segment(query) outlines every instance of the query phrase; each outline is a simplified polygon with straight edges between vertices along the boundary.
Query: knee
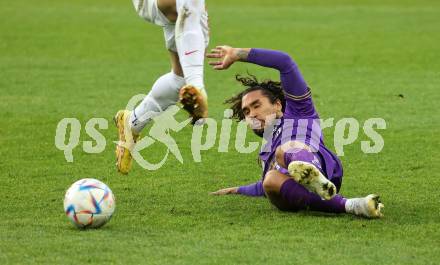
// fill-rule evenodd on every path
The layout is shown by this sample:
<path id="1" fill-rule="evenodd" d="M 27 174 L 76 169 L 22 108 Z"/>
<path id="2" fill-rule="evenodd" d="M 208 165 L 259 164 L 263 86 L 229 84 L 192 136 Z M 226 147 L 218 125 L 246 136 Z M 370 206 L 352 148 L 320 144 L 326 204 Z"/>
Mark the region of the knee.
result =
<path id="1" fill-rule="evenodd" d="M 301 142 L 297 141 L 289 141 L 279 146 L 278 146 L 275 152 L 275 158 L 277 163 L 282 167 L 287 168 L 288 165 L 285 164 L 285 160 L 284 158 L 285 152 L 290 152 L 294 149 L 302 149 L 310 151 L 310 147 L 307 145 Z"/>
<path id="2" fill-rule="evenodd" d="M 155 106 L 158 105 L 164 108 L 164 103 L 167 108 L 170 104 L 174 104 L 178 101 L 179 90 L 185 83 L 184 78 L 177 75 L 173 72 L 170 72 L 160 77 L 154 84 L 151 90 L 148 94 L 152 101 L 151 103 Z"/>
<path id="3" fill-rule="evenodd" d="M 176 9 L 179 16 L 184 15 L 184 20 L 187 20 L 193 18 L 191 17 L 196 17 L 201 16 L 202 13 L 205 9 L 205 0 L 183 0 L 179 2 L 178 2 L 176 6 Z"/>
<path id="4" fill-rule="evenodd" d="M 285 166 L 284 157 L 284 152 L 281 147 L 282 146 L 278 146 L 276 149 L 275 153 L 275 157 L 276 161 L 281 167 L 286 168 L 287 166 L 286 164 Z"/>
<path id="5" fill-rule="evenodd" d="M 279 172 L 275 170 L 271 170 L 266 173 L 265 178 L 263 182 L 263 187 L 266 193 L 274 193 L 274 192 L 278 193 L 280 190 L 282 184 L 287 177 L 286 175 L 283 179 L 283 175 Z"/>

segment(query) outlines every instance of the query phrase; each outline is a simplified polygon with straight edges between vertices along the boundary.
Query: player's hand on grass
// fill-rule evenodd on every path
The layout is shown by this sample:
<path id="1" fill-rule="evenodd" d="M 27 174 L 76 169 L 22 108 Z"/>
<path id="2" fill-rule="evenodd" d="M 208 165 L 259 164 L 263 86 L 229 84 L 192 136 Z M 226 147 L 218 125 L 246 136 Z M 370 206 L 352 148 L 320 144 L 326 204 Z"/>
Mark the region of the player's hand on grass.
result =
<path id="1" fill-rule="evenodd" d="M 246 61 L 248 53 L 250 49 L 233 48 L 229 46 L 223 45 L 225 46 L 217 46 L 216 48 L 212 49 L 210 53 L 207 53 L 207 58 L 216 59 L 218 60 L 210 61 L 209 64 L 216 70 L 223 70 L 228 69 L 231 65 L 237 61 Z"/>
<path id="2" fill-rule="evenodd" d="M 238 194 L 238 187 L 229 187 L 231 188 L 226 188 L 218 190 L 219 191 L 211 192 L 210 195 L 223 195 Z"/>

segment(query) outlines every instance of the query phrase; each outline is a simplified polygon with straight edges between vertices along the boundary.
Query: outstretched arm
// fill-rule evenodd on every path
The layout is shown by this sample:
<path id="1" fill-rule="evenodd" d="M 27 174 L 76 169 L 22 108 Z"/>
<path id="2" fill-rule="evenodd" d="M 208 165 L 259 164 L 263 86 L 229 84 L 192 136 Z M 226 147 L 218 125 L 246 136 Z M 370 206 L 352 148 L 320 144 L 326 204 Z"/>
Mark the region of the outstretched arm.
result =
<path id="1" fill-rule="evenodd" d="M 233 64 L 238 61 L 253 63 L 265 67 L 273 68 L 279 71 L 282 85 L 286 94 L 286 100 L 299 100 L 304 99 L 310 96 L 310 92 L 304 79 L 300 72 L 298 67 L 296 64 L 288 54 L 280 51 L 250 48 L 235 48 L 227 46 L 218 46 L 210 51 L 212 52 L 207 54 L 207 58 L 214 58 L 219 60 L 208 62 L 217 70 L 224 70 L 229 68 Z"/>
<path id="2" fill-rule="evenodd" d="M 259 196 L 263 196 L 265 195 L 262 183 L 262 181 L 258 181 L 258 182 L 244 186 L 239 187 L 238 190 L 238 194 L 244 195 L 247 196 L 252 196 L 254 197 Z"/>
<path id="3" fill-rule="evenodd" d="M 303 117 L 310 118 L 319 118 L 318 114 L 311 99 L 311 93 L 307 85 L 296 64 L 288 54 L 280 51 L 250 48 L 234 48 L 227 46 L 218 46 L 206 55 L 209 58 L 218 59 L 208 63 L 216 70 L 223 70 L 227 69 L 233 64 L 238 61 L 253 63 L 262 66 L 277 69 L 280 73 L 280 79 L 284 91 L 286 102 L 286 109 L 284 113 L 286 117 L 293 118 Z"/>
<path id="4" fill-rule="evenodd" d="M 257 196 L 264 196 L 264 191 L 263 186 L 261 181 L 258 181 L 258 182 L 244 186 L 221 189 L 215 192 L 212 192 L 211 195 L 222 195 L 237 194 L 256 197 Z"/>

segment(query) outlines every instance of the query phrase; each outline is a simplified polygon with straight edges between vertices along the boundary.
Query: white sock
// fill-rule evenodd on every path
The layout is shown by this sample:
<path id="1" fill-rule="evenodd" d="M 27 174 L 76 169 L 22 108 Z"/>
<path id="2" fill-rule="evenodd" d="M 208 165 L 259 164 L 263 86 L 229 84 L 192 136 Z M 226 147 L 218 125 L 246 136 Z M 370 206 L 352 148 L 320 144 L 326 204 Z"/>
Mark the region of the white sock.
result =
<path id="1" fill-rule="evenodd" d="M 385 206 L 379 201 L 379 195 L 371 194 L 365 197 L 357 198 L 347 199 L 345 206 L 346 212 L 349 213 L 369 218 L 379 218 L 383 216 L 381 211 Z"/>
<path id="2" fill-rule="evenodd" d="M 365 197 L 361 198 L 355 198 L 347 199 L 346 202 L 345 206 L 346 212 L 351 214 L 358 215 L 368 216 L 369 213 L 367 201 Z"/>
<path id="3" fill-rule="evenodd" d="M 354 206 L 353 203 L 353 199 L 347 199 L 345 205 L 345 209 L 347 213 L 354 213 L 354 208 L 353 210 Z"/>
<path id="4" fill-rule="evenodd" d="M 205 0 L 180 0 L 177 5 L 178 13 L 178 19 L 176 23 L 176 28 L 175 37 L 177 50 L 184 75 L 186 84 L 188 85 L 192 85 L 199 89 L 204 89 L 203 70 L 205 48 L 205 41 L 202 29 L 201 21 L 202 15 L 205 11 Z"/>
<path id="5" fill-rule="evenodd" d="M 139 134 L 141 131 L 151 119 L 167 109 L 170 106 L 175 104 L 178 100 L 179 91 L 181 87 L 185 85 L 185 79 L 171 72 L 160 77 L 153 85 L 152 89 L 139 105 L 132 111 L 130 118 L 130 123 L 133 133 Z"/>

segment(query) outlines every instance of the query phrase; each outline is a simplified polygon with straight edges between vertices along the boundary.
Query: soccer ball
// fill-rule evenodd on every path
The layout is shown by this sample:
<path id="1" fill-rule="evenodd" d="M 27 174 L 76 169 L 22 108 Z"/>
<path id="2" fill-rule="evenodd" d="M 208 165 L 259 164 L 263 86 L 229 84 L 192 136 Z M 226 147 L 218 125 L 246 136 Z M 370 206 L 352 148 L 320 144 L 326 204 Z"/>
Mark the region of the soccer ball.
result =
<path id="1" fill-rule="evenodd" d="M 64 209 L 67 216 L 74 225 L 79 228 L 97 228 L 102 226 L 110 220 L 115 209 L 115 199 L 113 193 L 107 185 L 97 179 L 86 178 L 75 182 L 66 192 L 64 200 Z"/>

